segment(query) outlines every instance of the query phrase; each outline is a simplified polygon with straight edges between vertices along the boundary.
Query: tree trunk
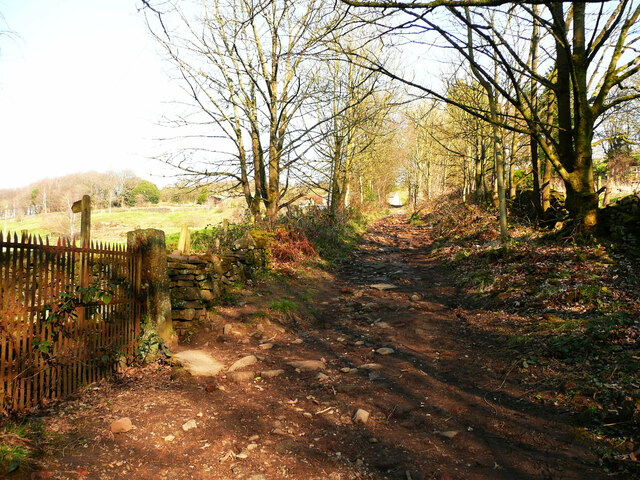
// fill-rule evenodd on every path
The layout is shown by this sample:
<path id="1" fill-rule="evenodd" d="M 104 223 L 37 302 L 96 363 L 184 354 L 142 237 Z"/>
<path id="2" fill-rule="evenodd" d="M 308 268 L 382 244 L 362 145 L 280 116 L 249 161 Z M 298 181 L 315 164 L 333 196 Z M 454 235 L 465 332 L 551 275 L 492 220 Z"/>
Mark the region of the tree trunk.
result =
<path id="1" fill-rule="evenodd" d="M 551 187 L 552 169 L 553 167 L 551 161 L 547 158 L 545 162 L 543 177 L 543 182 L 540 188 L 540 198 L 542 213 L 541 219 L 546 219 L 547 213 L 550 207 L 551 201 Z"/>
<path id="2" fill-rule="evenodd" d="M 497 125 L 494 122 L 493 129 L 496 171 L 498 203 L 499 213 L 500 235 L 502 240 L 506 241 L 509 237 L 507 222 L 507 217 L 505 191 L 504 183 L 505 171 L 504 158 L 501 141 Z M 495 98 L 492 94 L 490 100 L 490 105 L 492 117 L 497 121 L 497 107 L 495 102 Z"/>
<path id="3" fill-rule="evenodd" d="M 508 174 L 509 178 L 509 199 L 512 200 L 515 198 L 516 194 L 516 186 L 514 178 L 514 159 L 513 154 L 510 158 Z"/>
<path id="4" fill-rule="evenodd" d="M 573 2 L 573 51 L 556 36 L 557 58 L 556 62 L 557 72 L 556 96 L 558 107 L 558 150 L 560 163 L 564 166 L 563 178 L 566 189 L 566 207 L 576 226 L 583 232 L 590 231 L 595 227 L 598 202 L 594 187 L 592 152 L 594 117 L 589 101 L 587 73 L 589 62 L 586 55 L 585 32 L 585 4 L 578 2 Z M 567 27 L 564 21 L 562 4 L 554 4 L 550 7 L 555 16 L 554 24 L 567 32 Z"/>
<path id="5" fill-rule="evenodd" d="M 280 191 L 279 174 L 280 176 L 279 159 L 280 152 L 278 146 L 277 130 L 275 129 L 276 117 L 275 107 L 272 112 L 272 117 L 271 121 L 273 126 L 270 133 L 269 160 L 268 170 L 269 174 L 267 196 L 265 203 L 268 218 L 271 225 L 273 225 L 277 217 Z M 275 89 L 275 84 L 273 88 Z"/>
<path id="6" fill-rule="evenodd" d="M 537 142 L 532 135 L 530 138 L 530 151 L 532 167 L 533 183 L 533 200 L 538 219 L 543 219 L 545 210 L 543 205 L 540 181 L 541 170 L 540 167 Z"/>
<path id="7" fill-rule="evenodd" d="M 477 151 L 474 159 L 475 167 L 475 180 L 474 184 L 475 194 L 475 199 L 477 203 L 481 203 L 482 199 L 483 176 L 482 161 L 480 154 L 479 156 Z"/>
<path id="8" fill-rule="evenodd" d="M 567 192 L 566 201 L 566 207 L 577 226 L 584 231 L 591 231 L 597 224 L 598 196 L 595 191 L 592 163 L 592 139 L 593 127 L 590 123 L 590 112 L 582 111 L 575 128 L 576 143 L 575 156 L 575 168 L 564 181 Z"/>
<path id="9" fill-rule="evenodd" d="M 482 201 L 484 202 L 488 201 L 489 191 L 490 193 L 491 189 L 488 184 L 487 160 L 486 151 L 486 147 L 483 139 L 481 142 L 481 157 L 480 155 L 481 163 L 481 170 L 482 192 Z"/>
<path id="10" fill-rule="evenodd" d="M 346 206 L 346 198 L 348 187 L 348 173 L 346 170 L 343 155 L 343 146 L 342 139 L 338 138 L 336 141 L 333 153 L 331 179 L 330 202 L 329 209 L 332 216 L 342 212 Z"/>
<path id="11" fill-rule="evenodd" d="M 251 102 L 249 105 L 249 119 L 251 126 L 251 138 L 253 162 L 254 174 L 254 193 L 249 206 L 251 213 L 255 219 L 260 217 L 260 208 L 261 200 L 267 197 L 267 188 L 265 167 L 264 160 L 264 156 L 260 139 L 257 113 L 256 106 L 257 102 L 255 88 L 253 86 L 250 92 L 251 96 Z"/>
<path id="12" fill-rule="evenodd" d="M 544 212 L 546 211 L 543 207 L 540 184 L 540 176 L 541 172 L 539 160 L 539 148 L 538 143 L 535 137 L 531 134 L 530 139 L 530 153 L 532 166 L 533 184 L 533 201 L 538 220 L 544 218 Z M 538 85 L 534 75 L 537 74 L 538 66 L 538 56 L 539 34 L 538 22 L 534 18 L 533 24 L 530 55 L 532 76 L 531 77 L 531 105 L 534 115 L 538 112 Z M 533 9 L 534 14 L 538 15 L 538 6 L 534 4 Z"/>
<path id="13" fill-rule="evenodd" d="M 347 196 L 348 192 L 348 185 L 345 183 L 339 186 L 336 182 L 332 190 L 330 210 L 331 215 L 335 215 L 339 213 L 343 212 L 346 207 Z"/>
<path id="14" fill-rule="evenodd" d="M 598 206 L 598 197 L 594 191 L 592 185 L 582 179 L 576 179 L 573 183 L 565 182 L 567 193 L 565 205 L 576 225 L 583 231 L 589 231 L 593 229 L 597 222 L 596 218 Z"/>
<path id="15" fill-rule="evenodd" d="M 465 156 L 463 167 L 463 182 L 462 195 L 462 199 L 463 203 L 466 203 L 467 199 L 467 186 L 469 182 L 468 178 L 467 165 L 467 157 Z M 415 212 L 416 208 L 414 205 L 414 210 Z"/>
<path id="16" fill-rule="evenodd" d="M 609 205 L 610 199 L 611 187 L 610 180 L 607 180 L 605 187 L 604 195 L 603 200 L 603 208 L 607 207 Z"/>
<path id="17" fill-rule="evenodd" d="M 509 239 L 509 234 L 507 224 L 507 217 L 505 191 L 504 185 L 505 175 L 504 150 L 503 148 L 502 137 L 498 128 L 499 119 L 498 116 L 498 106 L 495 93 L 492 86 L 480 73 L 474 65 L 473 42 L 473 34 L 471 29 L 468 25 L 467 29 L 468 49 L 468 56 L 471 61 L 471 68 L 477 80 L 483 87 L 487 96 L 492 124 L 492 137 L 494 154 L 497 197 L 498 201 L 500 232 L 501 241 L 505 242 Z M 465 8 L 466 18 L 470 25 L 470 19 L 469 10 Z M 497 79 L 497 68 L 494 73 Z"/>

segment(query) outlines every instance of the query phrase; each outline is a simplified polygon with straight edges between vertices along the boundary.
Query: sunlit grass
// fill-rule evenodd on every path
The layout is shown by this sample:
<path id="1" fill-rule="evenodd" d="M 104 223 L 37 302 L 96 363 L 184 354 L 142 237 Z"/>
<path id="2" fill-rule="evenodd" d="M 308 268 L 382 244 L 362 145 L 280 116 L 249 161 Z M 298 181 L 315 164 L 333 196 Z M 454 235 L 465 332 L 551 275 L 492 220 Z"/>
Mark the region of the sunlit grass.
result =
<path id="1" fill-rule="evenodd" d="M 209 225 L 216 225 L 236 214 L 236 208 L 221 209 L 196 206 L 183 206 L 177 207 L 160 205 L 146 208 L 113 208 L 110 213 L 107 209 L 92 211 L 91 220 L 92 224 L 91 235 L 92 240 L 100 242 L 117 243 L 126 243 L 126 233 L 135 229 L 157 228 L 164 231 L 166 235 L 177 234 L 185 224 L 192 229 L 201 229 Z M 19 233 L 23 231 L 43 237 L 49 235 L 54 241 L 59 237 L 68 235 L 69 229 L 69 214 L 56 212 L 52 213 L 25 216 L 17 220 L 10 220 L 6 222 L 6 231 Z M 80 231 L 80 215 L 76 214 L 75 219 L 75 233 Z M 0 222 L 0 228 L 5 229 L 5 224 Z"/>

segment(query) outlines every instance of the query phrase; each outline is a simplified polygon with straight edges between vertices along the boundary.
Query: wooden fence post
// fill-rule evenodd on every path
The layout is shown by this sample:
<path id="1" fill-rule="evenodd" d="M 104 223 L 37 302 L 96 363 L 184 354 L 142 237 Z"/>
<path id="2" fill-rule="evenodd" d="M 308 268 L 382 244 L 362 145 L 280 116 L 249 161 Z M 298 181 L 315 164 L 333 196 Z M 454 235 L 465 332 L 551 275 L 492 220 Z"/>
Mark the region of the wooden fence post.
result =
<path id="1" fill-rule="evenodd" d="M 152 361 L 162 354 L 153 338 L 156 334 L 169 348 L 177 346 L 177 338 L 173 329 L 171 313 L 170 284 L 168 273 L 166 245 L 164 231 L 155 229 L 134 230 L 127 233 L 127 241 L 129 246 L 138 251 L 141 258 L 141 281 L 147 292 L 147 313 L 148 317 L 145 325 L 141 343 L 148 342 L 148 353 L 144 361 Z"/>
<path id="2" fill-rule="evenodd" d="M 188 255 L 190 252 L 191 245 L 191 241 L 190 234 L 188 226 L 183 226 L 181 230 L 181 234 L 180 235 L 177 249 L 181 251 L 183 254 Z"/>

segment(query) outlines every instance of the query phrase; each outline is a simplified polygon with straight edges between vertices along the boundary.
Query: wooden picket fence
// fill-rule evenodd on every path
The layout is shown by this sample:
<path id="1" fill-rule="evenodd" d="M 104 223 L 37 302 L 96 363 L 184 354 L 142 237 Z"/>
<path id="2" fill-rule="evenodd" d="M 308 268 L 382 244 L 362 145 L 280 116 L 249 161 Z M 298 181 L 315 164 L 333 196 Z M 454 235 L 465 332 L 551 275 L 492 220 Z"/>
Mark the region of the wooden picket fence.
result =
<path id="1" fill-rule="evenodd" d="M 108 376 L 132 358 L 135 354 L 146 303 L 140 294 L 141 258 L 139 253 L 127 247 L 92 243 L 78 246 L 65 239 L 50 245 L 48 239 L 24 235 L 20 237 L 9 234 L 5 239 L 0 231 L 0 406 L 3 412 L 24 411 L 49 400 L 64 398 L 82 386 Z"/>

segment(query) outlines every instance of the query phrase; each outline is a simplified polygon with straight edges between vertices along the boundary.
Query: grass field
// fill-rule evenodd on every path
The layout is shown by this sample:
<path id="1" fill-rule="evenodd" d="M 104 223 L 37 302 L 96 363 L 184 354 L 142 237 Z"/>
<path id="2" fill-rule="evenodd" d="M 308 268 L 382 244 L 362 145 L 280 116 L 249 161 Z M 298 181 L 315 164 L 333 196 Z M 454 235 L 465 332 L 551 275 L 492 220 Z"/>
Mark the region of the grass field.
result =
<path id="1" fill-rule="evenodd" d="M 93 210 L 91 217 L 91 238 L 95 241 L 114 243 L 126 243 L 126 232 L 140 228 L 154 228 L 162 230 L 168 235 L 178 233 L 185 224 L 192 229 L 201 229 L 209 225 L 216 225 L 222 222 L 225 218 L 231 221 L 241 215 L 241 208 L 237 207 L 226 208 L 199 206 L 185 206 L 160 205 L 151 207 L 113 208 L 110 214 L 108 210 Z M 18 220 L 10 220 L 0 225 L 5 231 L 21 233 L 24 229 L 29 233 L 43 236 L 50 235 L 54 241 L 59 237 L 69 237 L 70 225 L 69 215 L 65 213 L 50 213 L 26 216 Z M 75 214 L 75 233 L 80 232 L 80 215 Z"/>

